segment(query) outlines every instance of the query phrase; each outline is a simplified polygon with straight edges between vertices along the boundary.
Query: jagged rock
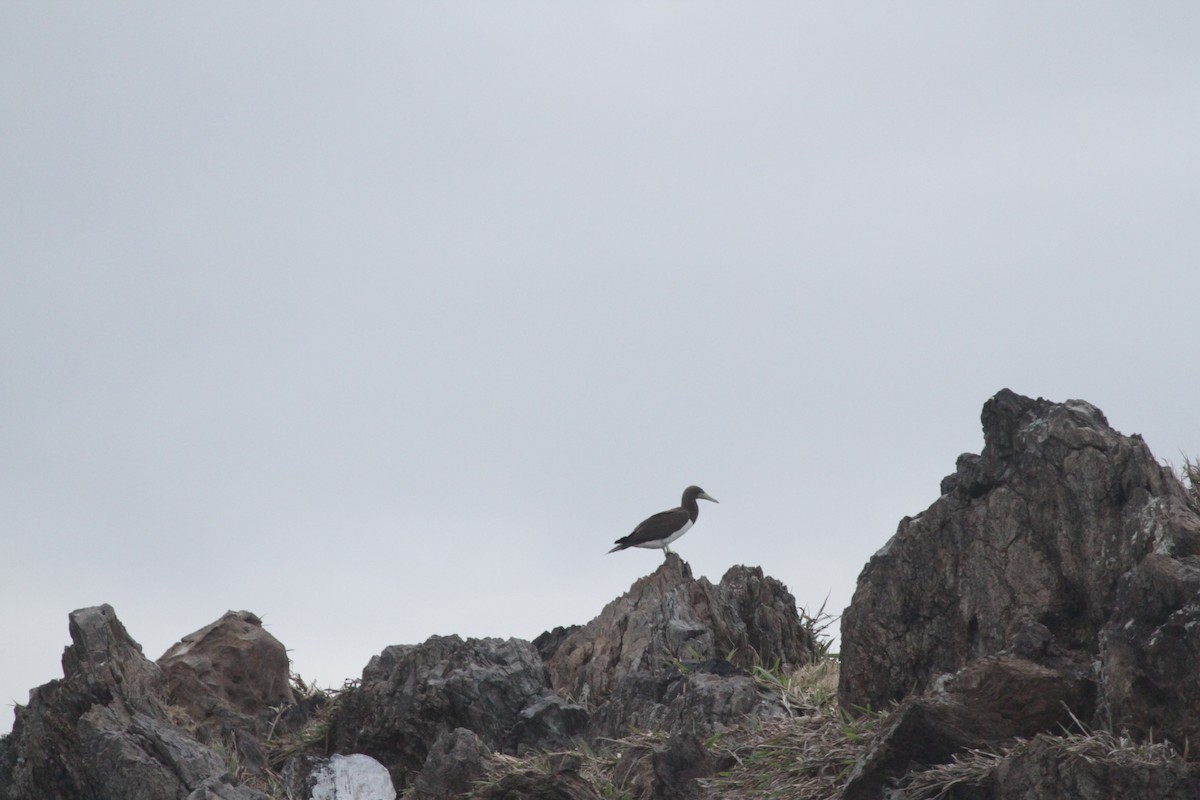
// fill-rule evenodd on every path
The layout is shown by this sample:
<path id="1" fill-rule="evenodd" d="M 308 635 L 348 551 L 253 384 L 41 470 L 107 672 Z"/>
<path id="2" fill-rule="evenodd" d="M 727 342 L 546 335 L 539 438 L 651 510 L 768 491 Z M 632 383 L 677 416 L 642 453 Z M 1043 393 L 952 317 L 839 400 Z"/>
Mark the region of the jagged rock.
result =
<path id="1" fill-rule="evenodd" d="M 377 758 L 388 767 L 398 788 L 406 788 L 415 772 L 421 768 L 439 736 L 460 727 L 474 732 L 491 749 L 512 753 L 526 747 L 545 748 L 569 745 L 587 722 L 585 709 L 553 699 L 544 665 L 531 643 L 515 639 L 467 639 L 434 636 L 421 645 L 389 646 L 364 669 L 361 685 L 347 694 L 333 718 L 332 741 L 337 752 L 364 752 Z"/>
<path id="2" fill-rule="evenodd" d="M 724 658 L 746 668 L 759 664 L 803 665 L 813 657 L 813 639 L 800 622 L 793 596 L 777 580 L 764 576 L 760 568 L 733 567 L 716 587 L 706 579 L 693 579 L 689 565 L 672 553 L 654 573 L 639 580 L 625 594 L 608 604 L 594 620 L 559 640 L 546 661 L 556 692 L 592 706 L 605 702 L 624 678 L 638 673 L 656 675 L 673 661 Z"/>
<path id="3" fill-rule="evenodd" d="M 272 635 L 263 628 L 261 619 L 249 611 L 228 611 L 218 620 L 184 637 L 156 661 L 166 679 L 171 703 L 184 709 L 199 724 L 232 717 L 253 718 L 272 707 L 294 704 L 295 700 L 290 685 L 290 664 L 285 647 Z"/>
<path id="4" fill-rule="evenodd" d="M 554 654 L 563 642 L 583 626 L 580 625 L 558 626 L 550 631 L 544 632 L 533 640 L 533 645 L 538 651 L 543 661 L 548 661 Z"/>
<path id="5" fill-rule="evenodd" d="M 172 723 L 165 701 L 165 681 L 158 666 L 144 657 L 140 646 L 128 634 L 110 605 L 75 610 L 70 616 L 71 645 L 63 652 L 64 677 L 33 690 L 28 706 L 19 709 L 11 736 L 5 738 L 0 763 L 0 789 L 5 800 L 43 800 L 47 798 L 102 800 L 172 800 L 220 797 L 229 800 L 256 800 L 264 795 L 225 780 L 226 764 L 218 754 L 195 739 L 190 732 Z"/>
<path id="6" fill-rule="evenodd" d="M 929 686 L 938 675 L 954 672 L 974 659 L 1020 645 L 1019 634 L 1033 623 L 1046 628 L 1058 648 L 1084 661 L 1098 654 L 1098 635 L 1115 606 L 1118 579 L 1153 550 L 1178 557 L 1200 552 L 1200 527 L 1177 478 L 1157 462 L 1139 436 L 1125 437 L 1111 428 L 1100 410 L 1081 400 L 1058 404 L 1026 398 L 1004 389 L 985 404 L 982 416 L 985 444 L 981 454 L 960 456 L 956 473 L 943 482 L 943 494 L 924 514 L 903 520 L 895 536 L 867 563 L 842 623 L 840 700 L 845 708 L 868 706 L 879 708 Z"/>
<path id="7" fill-rule="evenodd" d="M 1018 737 L 1028 737 L 1044 731 L 1060 732 L 1073 724 L 1072 713 L 1092 707 L 1095 693 L 1095 684 L 1080 674 L 1068 678 L 1063 673 L 1011 655 L 978 659 L 955 675 L 944 679 L 923 696 L 907 699 L 890 716 L 864 757 L 857 763 L 845 789 L 844 800 L 880 800 L 886 788 L 915 766 L 927 766 L 948 762 L 956 752 L 966 748 L 996 747 Z"/>
<path id="8" fill-rule="evenodd" d="M 715 660 L 667 667 L 655 674 L 635 673 L 627 676 L 619 683 L 607 702 L 594 712 L 589 730 L 589 736 L 618 738 L 632 729 L 669 731 L 684 730 L 706 734 L 722 731 L 749 718 L 760 722 L 787 718 L 788 712 L 776 696 L 761 690 L 753 678 L 728 662 Z"/>
<path id="9" fill-rule="evenodd" d="M 440 735 L 431 748 L 423 766 L 413 781 L 413 796 L 421 800 L 433 800 L 463 796 L 473 788 L 474 783 L 482 778 L 486 771 L 486 763 L 492 751 L 474 732 L 464 728 L 457 728 Z"/>
<path id="10" fill-rule="evenodd" d="M 1107 710 L 1113 725 L 1139 736 L 1166 736 L 1182 749 L 1200 740 L 1200 680 L 1196 680 L 1200 662 L 1200 556 L 1178 558 L 1152 553 L 1122 579 L 1117 595 L 1117 608 L 1102 634 L 1102 679 Z"/>
<path id="11" fill-rule="evenodd" d="M 362 754 L 336 755 L 329 757 L 298 756 L 288 760 L 283 771 L 282 777 L 289 797 L 295 800 L 396 800 L 396 792 L 387 769 L 375 759 Z"/>

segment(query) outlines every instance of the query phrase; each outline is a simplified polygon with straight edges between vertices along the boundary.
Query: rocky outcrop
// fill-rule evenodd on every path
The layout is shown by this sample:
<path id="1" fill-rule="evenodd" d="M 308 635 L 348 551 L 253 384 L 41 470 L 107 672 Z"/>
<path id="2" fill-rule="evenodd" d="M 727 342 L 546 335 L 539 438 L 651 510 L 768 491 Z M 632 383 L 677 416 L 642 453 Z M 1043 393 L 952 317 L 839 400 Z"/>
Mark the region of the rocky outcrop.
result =
<path id="1" fill-rule="evenodd" d="M 778 581 L 764 577 L 760 569 L 733 567 L 719 585 L 693 578 L 687 565 L 672 554 L 656 572 L 641 580 L 586 626 L 556 629 L 531 642 L 435 636 L 421 645 L 389 646 L 365 668 L 361 685 L 342 698 L 333 722 L 332 746 L 339 752 L 366 752 L 388 766 L 397 786 L 423 797 L 452 796 L 480 776 L 492 752 L 508 754 L 574 746 L 578 740 L 624 736 L 631 728 L 671 731 L 678 729 L 697 735 L 739 723 L 748 717 L 778 718 L 787 714 L 776 697 L 760 689 L 746 671 L 723 657 L 729 656 L 744 664 L 804 664 L 813 654 L 812 636 L 801 624 L 792 596 Z M 504 782 L 521 781 L 521 791 L 576 794 L 580 786 L 569 768 L 548 776 L 506 777 L 488 791 L 518 791 Z M 712 768 L 704 759 L 684 769 L 678 755 L 692 750 L 675 746 L 671 762 L 682 775 Z"/>
<path id="2" fill-rule="evenodd" d="M 72 647 L 64 654 L 64 679 L 36 690 L 29 706 L 20 711 L 14 735 L 0 739 L 0 796 L 3 800 L 141 798 L 252 800 L 265 795 L 238 782 L 246 774 L 264 788 L 281 786 L 295 799 L 350 797 L 381 767 L 389 773 L 378 786 L 381 798 L 398 789 L 417 798 L 474 797 L 599 798 L 600 785 L 652 799 L 687 796 L 720 764 L 700 739 L 750 720 L 778 720 L 788 716 L 778 694 L 761 688 L 744 667 L 759 664 L 800 665 L 812 656 L 813 643 L 786 588 L 757 569 L 733 568 L 719 584 L 694 579 L 687 565 L 674 555 L 586 626 L 557 629 L 533 642 L 436 636 L 421 644 L 388 646 L 366 666 L 360 684 L 340 693 L 322 714 L 321 726 L 278 745 L 312 719 L 319 695 L 297 700 L 290 687 L 287 652 L 251 612 L 231 612 L 172 646 L 156 663 L 147 660 L 107 606 L 71 614 Z M 641 738 L 609 762 L 619 784 L 582 775 L 582 757 L 569 751 L 586 746 L 607 750 L 636 728 Z M 556 690 L 546 659 L 556 666 L 564 686 L 600 687 L 588 708 Z"/>
<path id="3" fill-rule="evenodd" d="M 166 681 L 159 666 L 145 658 L 139 645 L 130 637 L 109 605 L 78 610 L 70 615 L 71 646 L 67 647 L 62 658 L 64 677 L 32 691 L 29 704 L 18 711 L 12 734 L 4 739 L 0 757 L 0 796 L 10 800 L 42 800 L 46 798 L 102 800 L 165 800 L 215 798 L 230 800 L 257 800 L 266 796 L 230 781 L 223 757 L 193 737 L 191 730 L 172 721 L 179 715 L 168 706 Z"/>
<path id="4" fill-rule="evenodd" d="M 760 568 L 732 567 L 716 586 L 704 578 L 694 579 L 687 564 L 672 553 L 655 572 L 637 581 L 625 594 L 608 604 L 594 620 L 557 640 L 547 661 L 553 686 L 559 693 L 595 707 L 606 702 L 625 678 L 655 676 L 676 662 L 724 659 L 744 668 L 777 663 L 800 666 L 812 658 L 814 640 L 800 622 L 794 598 L 778 580 L 764 576 Z"/>
<path id="5" fill-rule="evenodd" d="M 1034 400 L 1003 391 L 983 408 L 984 449 L 963 457 L 928 511 L 905 521 L 865 568 L 843 622 L 840 709 L 829 698 L 833 661 L 802 670 L 817 649 L 788 589 L 756 568 L 733 567 L 714 585 L 673 554 L 585 625 L 557 628 L 534 641 L 434 637 L 421 644 L 388 646 L 366 666 L 360 683 L 329 698 L 291 690 L 286 651 L 249 612 L 230 612 L 150 662 L 107 606 L 73 612 L 61 679 L 34 690 L 11 735 L 0 739 L 0 800 L 206 800 L 261 800 L 267 796 L 239 780 L 296 800 L 378 797 L 589 800 L 617 795 L 652 800 L 800 794 L 853 800 L 1159 797 L 1182 800 L 1200 795 L 1200 532 L 1200 504 L 1136 437 L 1120 435 L 1090 403 Z"/>
<path id="6" fill-rule="evenodd" d="M 1177 479 L 1155 460 L 1141 438 L 1124 436 L 1112 429 L 1099 409 L 1081 400 L 1059 404 L 1026 398 L 1004 390 L 987 402 L 982 413 L 985 442 L 981 455 L 960 456 L 956 473 L 943 482 L 943 495 L 923 514 L 903 520 L 895 536 L 867 563 L 843 620 L 841 701 L 847 706 L 882 706 L 928 687 L 937 676 L 954 672 L 973 659 L 1007 649 L 1021 626 L 1031 621 L 1046 628 L 1056 647 L 1090 661 L 1099 652 L 1099 633 L 1114 612 L 1119 579 L 1152 551 L 1180 558 L 1200 549 L 1200 526 Z"/>
<path id="7" fill-rule="evenodd" d="M 989 400 L 982 413 L 985 443 L 981 454 L 960 456 L 955 473 L 942 482 L 942 495 L 925 513 L 902 521 L 897 532 L 864 568 L 851 604 L 843 616 L 840 698 L 844 708 L 881 708 L 907 697 L 857 768 L 845 796 L 859 800 L 880 797 L 914 765 L 943 763 L 965 748 L 1000 747 L 1040 731 L 1061 733 L 1079 722 L 1169 738 L 1183 750 L 1200 729 L 1200 688 L 1194 678 L 1200 647 L 1200 539 L 1200 516 L 1178 478 L 1157 462 L 1141 439 L 1114 431 L 1098 409 L 1082 400 L 1054 403 L 1022 397 L 1006 390 Z M 998 789 L 994 796 L 1059 796 L 1053 792 L 1010 795 Z"/>
<path id="8" fill-rule="evenodd" d="M 389 767 L 399 789 L 405 788 L 413 775 L 420 771 L 438 738 L 460 727 L 472 732 L 490 749 L 514 753 L 525 747 L 545 748 L 568 745 L 587 726 L 587 710 L 553 695 L 545 667 L 532 643 L 515 639 L 462 639 L 456 636 L 433 637 L 420 645 L 389 646 L 364 669 L 361 685 L 344 698 L 333 721 L 332 739 L 337 752 L 360 752 L 371 755 Z"/>

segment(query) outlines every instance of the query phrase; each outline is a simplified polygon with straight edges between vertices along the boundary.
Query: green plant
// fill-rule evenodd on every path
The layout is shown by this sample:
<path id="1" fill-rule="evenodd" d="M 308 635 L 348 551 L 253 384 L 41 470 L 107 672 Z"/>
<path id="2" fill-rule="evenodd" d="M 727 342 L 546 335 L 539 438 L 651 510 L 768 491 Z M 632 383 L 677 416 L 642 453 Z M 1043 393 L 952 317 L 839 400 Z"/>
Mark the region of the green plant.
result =
<path id="1" fill-rule="evenodd" d="M 814 657 L 819 660 L 831 658 L 836 659 L 838 654 L 832 651 L 834 640 L 828 631 L 840 620 L 840 615 L 833 615 L 825 610 L 829 599 L 828 594 L 815 614 L 811 614 L 803 606 L 798 609 L 802 626 L 809 635 L 814 645 Z"/>

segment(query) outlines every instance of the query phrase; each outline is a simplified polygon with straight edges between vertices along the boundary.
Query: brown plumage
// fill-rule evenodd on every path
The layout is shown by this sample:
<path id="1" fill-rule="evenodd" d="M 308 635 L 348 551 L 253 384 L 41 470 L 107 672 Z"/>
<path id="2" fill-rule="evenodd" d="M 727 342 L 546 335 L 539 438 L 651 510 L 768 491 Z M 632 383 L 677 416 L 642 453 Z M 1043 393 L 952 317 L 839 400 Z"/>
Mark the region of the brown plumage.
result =
<path id="1" fill-rule="evenodd" d="M 715 503 L 719 502 L 697 486 L 693 485 L 684 490 L 680 507 L 675 508 L 652 515 L 637 526 L 632 533 L 615 541 L 616 545 L 609 553 L 632 547 L 651 548 L 661 547 L 665 555 L 670 553 L 668 545 L 688 531 L 697 519 L 699 510 L 697 499 L 705 499 Z"/>

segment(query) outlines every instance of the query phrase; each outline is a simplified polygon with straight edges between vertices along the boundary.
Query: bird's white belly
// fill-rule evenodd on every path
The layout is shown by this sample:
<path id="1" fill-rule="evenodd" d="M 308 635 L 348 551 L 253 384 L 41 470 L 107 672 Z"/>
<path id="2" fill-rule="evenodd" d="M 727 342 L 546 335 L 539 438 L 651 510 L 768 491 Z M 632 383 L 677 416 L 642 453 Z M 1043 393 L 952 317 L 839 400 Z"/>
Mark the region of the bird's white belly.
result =
<path id="1" fill-rule="evenodd" d="M 657 548 L 661 548 L 677 540 L 692 527 L 693 521 L 689 519 L 681 528 L 664 539 L 635 545 L 637 547 L 653 549 Z"/>

